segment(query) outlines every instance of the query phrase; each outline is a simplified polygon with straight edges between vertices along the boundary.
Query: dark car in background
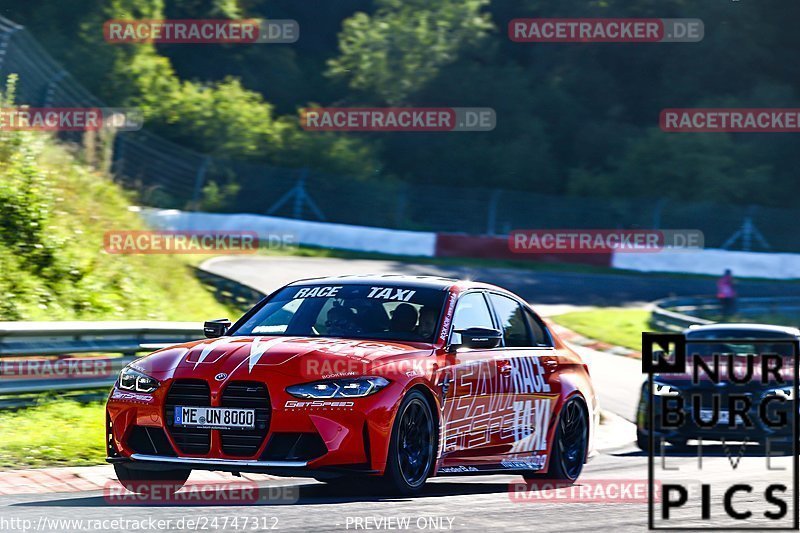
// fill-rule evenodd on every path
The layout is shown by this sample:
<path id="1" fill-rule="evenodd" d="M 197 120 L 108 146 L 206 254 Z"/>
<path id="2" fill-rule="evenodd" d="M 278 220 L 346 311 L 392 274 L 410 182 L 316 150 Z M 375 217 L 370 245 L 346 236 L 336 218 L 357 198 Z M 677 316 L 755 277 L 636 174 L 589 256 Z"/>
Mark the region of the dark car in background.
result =
<path id="1" fill-rule="evenodd" d="M 793 409 L 796 405 L 794 386 L 796 347 L 800 332 L 797 328 L 755 324 L 715 324 L 691 327 L 685 331 L 687 366 L 685 373 L 655 374 L 653 378 L 653 395 L 649 394 L 649 380 L 643 384 L 637 412 L 637 445 L 644 450 L 648 450 L 650 432 L 648 412 L 648 397 L 653 401 L 653 431 L 656 447 L 661 446 L 662 439 L 674 446 L 684 446 L 691 440 L 759 443 L 782 447 L 791 445 L 793 430 Z M 698 368 L 697 378 L 693 379 L 692 362 L 696 357 L 713 370 L 713 354 L 720 354 L 719 380 L 711 379 L 703 369 Z M 662 424 L 663 410 L 674 411 L 677 402 L 683 403 L 684 419 L 682 423 Z M 727 370 L 728 361 L 732 361 L 736 379 L 731 379 Z M 752 375 L 747 379 L 747 357 L 752 358 Z M 765 366 L 775 372 L 764 371 Z M 737 406 L 743 414 L 736 414 Z M 783 416 L 785 423 L 777 423 Z"/>

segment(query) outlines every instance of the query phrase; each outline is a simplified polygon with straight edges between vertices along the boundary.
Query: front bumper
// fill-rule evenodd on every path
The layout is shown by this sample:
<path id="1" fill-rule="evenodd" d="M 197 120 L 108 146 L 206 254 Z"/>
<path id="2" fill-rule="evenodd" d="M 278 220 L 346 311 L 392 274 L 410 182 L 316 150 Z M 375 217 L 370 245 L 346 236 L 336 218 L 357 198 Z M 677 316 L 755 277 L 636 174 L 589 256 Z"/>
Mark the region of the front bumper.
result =
<path id="1" fill-rule="evenodd" d="M 685 422 L 678 426 L 665 426 L 660 423 L 663 407 L 662 403 L 670 400 L 657 396 L 653 396 L 653 428 L 649 428 L 647 395 L 642 393 L 637 412 L 637 429 L 643 435 L 648 435 L 652 432 L 658 439 L 662 438 L 668 441 L 699 440 L 737 442 L 748 441 L 752 443 L 764 443 L 768 440 L 772 443 L 791 443 L 794 435 L 793 420 L 791 413 L 791 406 L 785 408 L 787 412 L 787 425 L 780 427 L 771 427 L 763 421 L 759 410 L 761 398 L 757 395 L 752 396 L 753 400 L 752 407 L 745 413 L 752 426 L 748 428 L 742 424 L 731 426 L 726 423 L 722 423 L 709 427 L 700 426 L 694 423 L 693 418 L 695 414 L 691 402 L 687 400 L 683 411 L 685 418 Z M 686 397 L 691 393 L 680 393 Z M 720 405 L 726 405 L 723 400 Z M 771 408 L 770 413 L 774 412 Z"/>
<path id="2" fill-rule="evenodd" d="M 178 464 L 194 469 L 263 473 L 282 475 L 307 475 L 311 473 L 343 470 L 380 474 L 385 466 L 391 428 L 398 398 L 402 398 L 402 387 L 394 382 L 375 395 L 346 402 L 301 402 L 285 393 L 281 386 L 269 387 L 269 419 L 263 436 L 251 453 L 234 455 L 230 447 L 225 445 L 224 438 L 232 435 L 233 431 L 205 430 L 207 438 L 202 449 L 192 448 L 195 453 L 186 453 L 192 436 L 178 435 L 171 423 L 167 394 L 172 383 L 167 382 L 151 396 L 122 394 L 115 388 L 110 395 L 107 406 L 107 446 L 109 462 L 135 464 L 139 468 L 175 468 Z M 210 383 L 210 406 L 221 406 L 223 390 L 215 390 L 215 384 Z"/>

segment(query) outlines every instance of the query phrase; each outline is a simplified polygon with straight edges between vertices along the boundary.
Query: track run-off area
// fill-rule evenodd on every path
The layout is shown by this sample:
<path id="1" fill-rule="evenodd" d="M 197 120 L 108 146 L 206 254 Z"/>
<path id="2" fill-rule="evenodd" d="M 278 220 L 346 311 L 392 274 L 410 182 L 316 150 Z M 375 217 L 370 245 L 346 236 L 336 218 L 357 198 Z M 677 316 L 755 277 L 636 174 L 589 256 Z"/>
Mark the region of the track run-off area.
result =
<path id="1" fill-rule="evenodd" d="M 350 531 L 644 531 L 648 523 L 648 503 L 575 502 L 549 499 L 533 490 L 520 490 L 521 477 L 501 475 L 474 477 L 444 477 L 431 480 L 422 495 L 410 498 L 378 496 L 359 486 L 334 486 L 300 478 L 270 479 L 257 482 L 263 498 L 254 502 L 222 504 L 197 502 L 184 506 L 112 500 L 108 489 L 0 496 L 0 531 L 89 531 L 100 524 L 105 531 Z M 408 264 L 403 262 L 266 256 L 262 257 L 225 257 L 208 260 L 202 269 L 242 282 L 266 293 L 296 279 L 345 274 L 374 274 L 393 273 L 467 278 L 497 284 L 524 296 L 544 317 L 586 306 L 639 306 L 665 296 L 713 293 L 713 280 L 705 278 L 517 270 L 508 268 L 477 268 Z M 648 456 L 633 445 L 633 422 L 642 378 L 640 360 L 573 347 L 588 361 L 603 409 L 617 415 L 604 436 L 605 448 L 587 465 L 578 485 L 619 480 L 642 487 L 648 478 Z M 790 457 L 775 457 L 768 471 L 764 454 L 745 453 L 734 471 L 723 447 L 707 445 L 700 468 L 696 451 L 680 453 L 655 466 L 662 479 L 678 479 L 697 486 L 700 482 L 727 485 L 740 478 L 756 487 L 778 479 L 791 479 Z M 743 282 L 737 287 L 741 296 L 800 295 L 800 284 Z M 699 520 L 699 505 L 688 506 L 686 511 L 673 516 L 682 518 L 680 526 L 701 528 L 711 524 Z M 737 507 L 764 510 L 763 494 L 757 491 L 736 497 Z M 724 525 L 722 493 L 711 493 L 711 518 Z"/>

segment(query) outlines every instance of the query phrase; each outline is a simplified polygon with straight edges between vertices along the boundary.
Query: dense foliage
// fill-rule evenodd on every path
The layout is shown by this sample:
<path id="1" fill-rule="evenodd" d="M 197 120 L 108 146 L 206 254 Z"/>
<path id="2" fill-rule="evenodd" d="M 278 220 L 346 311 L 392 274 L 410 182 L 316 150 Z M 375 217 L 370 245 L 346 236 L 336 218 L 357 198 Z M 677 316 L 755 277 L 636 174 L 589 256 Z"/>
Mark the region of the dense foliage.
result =
<path id="1" fill-rule="evenodd" d="M 186 261 L 168 256 L 109 255 L 103 251 L 105 230 L 145 229 L 143 223 L 128 208 L 130 201 L 117 185 L 78 161 L 47 134 L 35 132 L 6 132 L 0 132 L 0 320 L 139 319 L 199 320 L 228 312 L 201 284 Z M 9 104 L 13 96 L 13 78 L 10 88 L 0 99 L 0 106 Z"/>
<path id="2" fill-rule="evenodd" d="M 1 14 L 23 24 L 90 89 L 110 103 L 142 105 L 152 131 L 205 153 L 372 179 L 394 178 L 413 182 L 459 186 L 487 186 L 589 196 L 663 196 L 671 198 L 791 206 L 800 188 L 794 169 L 799 140 L 788 134 L 666 134 L 656 126 L 662 107 L 797 107 L 800 67 L 794 58 L 800 39 L 791 22 L 800 16 L 800 4 L 786 0 L 751 2 L 694 2 L 675 0 L 303 0 L 0 0 Z M 491 133 L 413 134 L 334 134 L 302 131 L 297 124 L 297 110 L 310 104 L 329 105 L 477 106 L 496 109 L 499 126 Z M 108 18 L 147 18 L 260 17 L 298 19 L 302 38 L 295 45 L 108 45 L 102 40 L 102 22 Z M 695 44 L 523 44 L 510 42 L 506 34 L 509 20 L 520 17 L 691 17 L 705 20 L 705 40 Z"/>

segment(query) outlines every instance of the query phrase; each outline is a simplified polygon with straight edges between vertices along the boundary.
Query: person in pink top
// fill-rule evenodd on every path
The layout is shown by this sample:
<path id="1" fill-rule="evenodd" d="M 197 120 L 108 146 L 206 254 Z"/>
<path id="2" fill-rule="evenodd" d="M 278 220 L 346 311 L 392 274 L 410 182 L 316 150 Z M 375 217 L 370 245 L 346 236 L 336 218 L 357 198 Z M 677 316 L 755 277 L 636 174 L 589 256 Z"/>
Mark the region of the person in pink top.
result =
<path id="1" fill-rule="evenodd" d="M 735 306 L 736 292 L 734 286 L 734 281 L 732 273 L 730 269 L 726 269 L 723 276 L 717 280 L 717 297 L 719 301 L 723 319 L 727 318 L 734 314 L 735 310 Z"/>

